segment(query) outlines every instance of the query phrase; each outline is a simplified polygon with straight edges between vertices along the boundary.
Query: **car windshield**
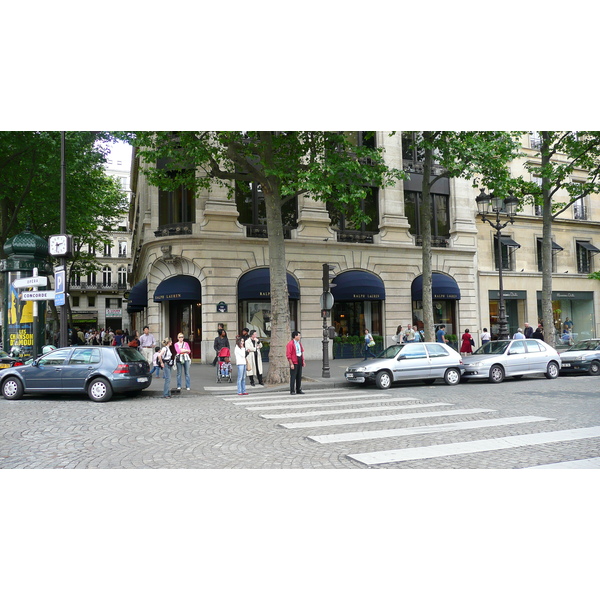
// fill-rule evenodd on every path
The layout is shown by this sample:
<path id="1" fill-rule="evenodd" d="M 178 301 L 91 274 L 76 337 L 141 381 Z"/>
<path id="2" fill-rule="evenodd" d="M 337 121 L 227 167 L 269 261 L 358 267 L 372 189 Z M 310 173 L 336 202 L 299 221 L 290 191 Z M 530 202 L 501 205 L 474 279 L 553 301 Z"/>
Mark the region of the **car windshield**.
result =
<path id="1" fill-rule="evenodd" d="M 585 340 L 580 342 L 579 342 L 572 346 L 569 350 L 572 351 L 578 351 L 595 350 L 600 348 L 600 340 Z"/>
<path id="2" fill-rule="evenodd" d="M 385 349 L 377 355 L 377 358 L 387 359 L 391 358 L 395 358 L 400 350 L 406 345 L 404 343 L 399 345 L 394 345 L 389 347 Z"/>
<path id="3" fill-rule="evenodd" d="M 503 340 L 501 341 L 493 341 L 483 345 L 474 352 L 473 355 L 491 355 L 489 354 L 497 355 L 504 354 L 510 343 L 510 340 Z"/>
<path id="4" fill-rule="evenodd" d="M 119 355 L 121 361 L 126 362 L 138 362 L 146 360 L 137 348 L 131 347 L 116 347 L 117 351 Z"/>

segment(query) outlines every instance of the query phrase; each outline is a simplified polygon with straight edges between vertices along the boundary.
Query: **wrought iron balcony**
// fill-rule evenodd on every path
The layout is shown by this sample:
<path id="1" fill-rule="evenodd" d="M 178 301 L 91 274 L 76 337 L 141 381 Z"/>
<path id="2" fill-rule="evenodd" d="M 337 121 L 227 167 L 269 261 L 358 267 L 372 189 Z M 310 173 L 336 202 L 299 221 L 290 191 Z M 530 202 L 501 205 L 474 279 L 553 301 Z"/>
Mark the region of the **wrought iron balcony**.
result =
<path id="1" fill-rule="evenodd" d="M 191 235 L 193 231 L 192 222 L 185 223 L 178 223 L 162 225 L 154 232 L 155 237 L 162 237 L 176 235 Z"/>
<path id="2" fill-rule="evenodd" d="M 128 288 L 127 283 L 118 283 L 104 284 L 101 282 L 95 283 L 79 282 L 77 283 L 69 282 L 69 290 L 85 292 L 90 291 L 99 293 L 118 292 L 125 292 Z"/>
<path id="3" fill-rule="evenodd" d="M 339 242 L 362 243 L 374 244 L 374 232 L 366 232 L 349 230 L 337 231 L 337 241 Z"/>
<path id="4" fill-rule="evenodd" d="M 246 236 L 254 238 L 261 238 L 265 239 L 268 238 L 268 233 L 266 225 L 246 225 Z M 288 227 L 284 226 L 284 239 L 291 239 L 291 235 L 292 227 Z"/>
<path id="5" fill-rule="evenodd" d="M 432 247 L 449 247 L 449 238 L 442 236 L 432 236 Z M 423 239 L 421 235 L 415 235 L 415 243 L 418 247 L 423 245 Z"/>

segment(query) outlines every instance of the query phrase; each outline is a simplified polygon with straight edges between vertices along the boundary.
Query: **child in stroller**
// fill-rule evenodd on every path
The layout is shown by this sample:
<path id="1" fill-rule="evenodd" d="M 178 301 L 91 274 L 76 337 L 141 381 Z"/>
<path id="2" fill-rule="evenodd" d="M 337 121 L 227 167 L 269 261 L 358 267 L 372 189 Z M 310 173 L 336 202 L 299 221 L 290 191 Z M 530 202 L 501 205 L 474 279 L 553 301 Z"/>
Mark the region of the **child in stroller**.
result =
<path id="1" fill-rule="evenodd" d="M 221 383 L 221 380 L 227 379 L 229 383 L 232 383 L 232 366 L 230 360 L 230 348 L 225 347 L 220 350 L 218 355 L 217 370 L 217 383 Z"/>

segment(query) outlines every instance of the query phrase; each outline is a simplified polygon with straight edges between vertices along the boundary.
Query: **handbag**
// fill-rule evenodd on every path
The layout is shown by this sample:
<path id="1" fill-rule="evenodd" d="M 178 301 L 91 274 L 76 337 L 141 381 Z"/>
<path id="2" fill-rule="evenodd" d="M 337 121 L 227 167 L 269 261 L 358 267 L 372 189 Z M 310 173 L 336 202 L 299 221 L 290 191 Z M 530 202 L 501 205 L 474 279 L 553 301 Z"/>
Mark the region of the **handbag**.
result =
<path id="1" fill-rule="evenodd" d="M 377 343 L 373 340 L 368 343 L 368 347 L 374 347 L 376 344 Z"/>
<path id="2" fill-rule="evenodd" d="M 476 345 L 475 344 L 473 338 L 470 338 L 471 347 L 472 346 Z"/>

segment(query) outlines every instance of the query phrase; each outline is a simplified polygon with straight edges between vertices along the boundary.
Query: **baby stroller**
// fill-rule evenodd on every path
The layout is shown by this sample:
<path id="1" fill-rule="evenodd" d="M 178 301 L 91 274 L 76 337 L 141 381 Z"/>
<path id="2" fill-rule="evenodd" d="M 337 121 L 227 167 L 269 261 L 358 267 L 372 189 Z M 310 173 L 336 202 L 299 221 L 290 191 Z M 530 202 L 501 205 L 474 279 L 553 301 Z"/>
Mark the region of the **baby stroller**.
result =
<path id="1" fill-rule="evenodd" d="M 221 383 L 221 381 L 226 379 L 230 383 L 232 383 L 232 366 L 230 360 L 230 349 L 225 347 L 219 351 L 217 365 L 217 377 L 216 379 L 217 383 Z"/>

